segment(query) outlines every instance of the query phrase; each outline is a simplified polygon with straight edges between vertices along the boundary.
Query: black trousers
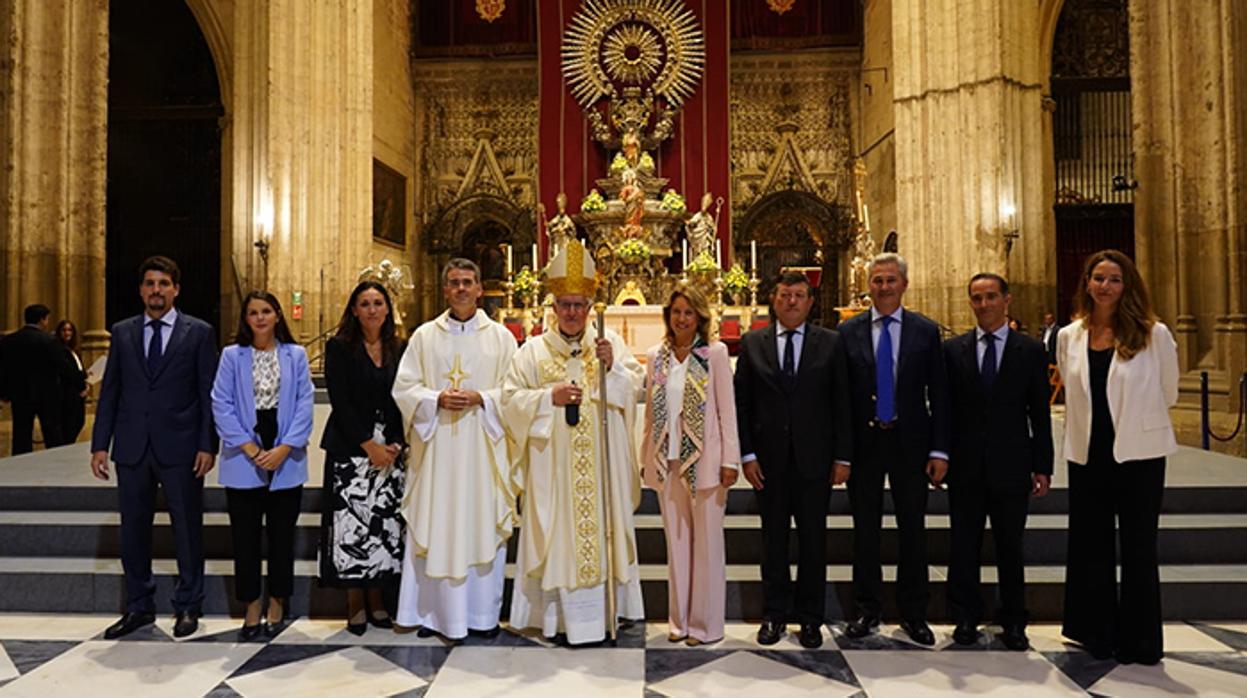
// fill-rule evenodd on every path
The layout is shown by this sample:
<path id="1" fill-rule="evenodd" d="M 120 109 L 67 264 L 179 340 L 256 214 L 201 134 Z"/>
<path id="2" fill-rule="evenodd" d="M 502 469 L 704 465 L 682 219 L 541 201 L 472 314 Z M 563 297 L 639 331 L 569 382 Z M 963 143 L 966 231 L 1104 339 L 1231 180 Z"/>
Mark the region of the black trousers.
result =
<path id="1" fill-rule="evenodd" d="M 196 613 L 200 611 L 204 594 L 203 515 L 203 479 L 195 476 L 193 463 L 165 464 L 158 462 L 149 444 L 140 462 L 132 464 L 116 464 L 121 520 L 121 551 L 126 583 L 126 612 L 155 613 L 154 595 L 155 584 L 152 572 L 152 530 L 157 484 L 163 487 L 171 519 L 178 565 L 178 576 L 173 599 L 175 611 Z"/>
<path id="2" fill-rule="evenodd" d="M 858 614 L 880 616 L 882 612 L 881 536 L 884 480 L 887 475 L 896 516 L 900 545 L 897 581 L 897 594 L 902 620 L 925 621 L 929 596 L 925 520 L 928 486 L 924 468 L 925 460 L 906 459 L 903 452 L 903 436 L 899 431 L 874 430 L 872 442 L 858 450 L 859 458 L 853 464 L 847 487 L 853 516 L 854 542 L 853 587 Z"/>
<path id="3" fill-rule="evenodd" d="M 75 393 L 62 396 L 61 425 L 62 444 L 71 444 L 76 442 L 85 424 L 85 398 Z"/>
<path id="4" fill-rule="evenodd" d="M 830 491 L 828 478 L 809 479 L 801 476 L 790 455 L 789 463 L 761 463 L 765 486 L 756 493 L 762 524 L 762 539 L 764 550 L 762 569 L 766 620 L 776 622 L 823 623 L 825 619 L 826 591 L 826 521 Z M 789 559 L 789 537 L 793 518 L 796 522 L 798 549 L 798 570 L 795 588 L 791 579 Z"/>
<path id="5" fill-rule="evenodd" d="M 293 592 L 294 540 L 303 489 L 301 485 L 290 489 L 271 490 L 266 487 L 247 489 L 226 488 L 234 557 L 235 597 L 239 602 L 250 603 L 261 597 L 261 576 L 262 540 L 267 537 L 268 592 L 271 597 L 288 599 Z"/>
<path id="6" fill-rule="evenodd" d="M 1157 548 L 1158 520 L 1163 496 L 1165 458 L 1123 462 L 1091 462 L 1086 465 L 1068 464 L 1070 504 L 1063 635 L 1088 647 L 1115 651 L 1119 661 L 1156 662 L 1163 656 L 1161 601 Z M 1115 539 L 1120 541 L 1121 584 L 1119 589 L 1117 582 Z"/>
<path id="7" fill-rule="evenodd" d="M 11 455 L 18 455 L 33 452 L 33 439 L 34 419 L 39 418 L 45 448 L 52 448 L 64 445 L 62 430 L 62 408 L 56 395 L 51 398 L 39 398 L 28 400 L 13 400 L 11 404 L 13 426 Z"/>
<path id="8" fill-rule="evenodd" d="M 984 617 L 983 598 L 980 585 L 981 553 L 986 521 L 990 518 L 995 547 L 998 582 L 1001 604 L 995 620 L 1002 625 L 1026 625 L 1028 616 L 1025 606 L 1023 542 L 1030 497 L 1029 491 L 1005 491 L 992 487 L 982 472 L 961 476 L 949 486 L 951 525 L 951 547 L 948 586 L 951 615 L 955 622 L 978 625 Z"/>

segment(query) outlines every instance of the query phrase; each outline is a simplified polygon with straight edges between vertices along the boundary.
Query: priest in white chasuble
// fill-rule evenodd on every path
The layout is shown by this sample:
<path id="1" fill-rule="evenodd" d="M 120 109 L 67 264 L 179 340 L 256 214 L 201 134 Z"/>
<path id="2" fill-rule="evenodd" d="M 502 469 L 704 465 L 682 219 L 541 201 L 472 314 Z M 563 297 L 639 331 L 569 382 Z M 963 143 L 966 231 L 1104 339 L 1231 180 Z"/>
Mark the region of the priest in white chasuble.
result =
<path id="1" fill-rule="evenodd" d="M 581 243 L 573 240 L 551 264 L 546 282 L 555 299 L 557 326 L 527 341 L 517 352 L 503 385 L 503 410 L 516 466 L 514 473 L 522 490 L 519 542 L 510 623 L 517 628 L 537 628 L 548 638 L 564 634 L 569 645 L 604 641 L 608 626 L 608 568 L 613 566 L 616 592 L 615 612 L 619 618 L 635 620 L 644 618 L 633 517 L 640 500 L 640 482 L 633 451 L 632 424 L 645 373 L 620 336 L 608 329 L 601 340 L 589 321 L 595 290 L 594 262 Z M 605 367 L 609 457 L 603 462 L 599 393 L 600 372 Z M 613 560 L 608 561 L 606 519 L 611 519 Z"/>
<path id="2" fill-rule="evenodd" d="M 476 307 L 482 290 L 479 266 L 470 260 L 456 258 L 448 263 L 441 278 L 450 309 L 412 333 L 391 392 L 401 411 L 411 447 L 403 506 L 407 535 L 397 617 L 399 626 L 419 626 L 422 637 L 436 633 L 450 639 L 463 639 L 469 632 L 491 636 L 498 632 L 502 600 L 507 541 L 516 522 L 516 497 L 501 410 L 501 385 L 517 346 L 512 334 Z"/>

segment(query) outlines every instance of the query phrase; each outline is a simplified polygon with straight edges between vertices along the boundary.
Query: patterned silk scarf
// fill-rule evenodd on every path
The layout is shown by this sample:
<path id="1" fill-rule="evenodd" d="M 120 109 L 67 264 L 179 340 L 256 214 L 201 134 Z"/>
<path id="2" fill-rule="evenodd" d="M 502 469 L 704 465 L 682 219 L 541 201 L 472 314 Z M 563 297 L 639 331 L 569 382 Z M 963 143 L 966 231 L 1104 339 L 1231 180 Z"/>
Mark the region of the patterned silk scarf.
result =
<path id="1" fill-rule="evenodd" d="M 690 489 L 696 490 L 696 463 L 700 458 L 704 442 L 706 397 L 706 391 L 709 380 L 709 347 L 701 337 L 697 336 L 690 354 L 685 380 L 680 418 L 680 456 L 681 474 Z M 652 398 L 651 437 L 662 460 L 666 461 L 669 435 L 667 426 L 669 410 L 666 387 L 669 373 L 675 359 L 673 350 L 669 341 L 665 341 L 659 350 L 655 360 Z M 660 481 L 665 480 L 666 472 L 659 466 L 658 473 Z"/>

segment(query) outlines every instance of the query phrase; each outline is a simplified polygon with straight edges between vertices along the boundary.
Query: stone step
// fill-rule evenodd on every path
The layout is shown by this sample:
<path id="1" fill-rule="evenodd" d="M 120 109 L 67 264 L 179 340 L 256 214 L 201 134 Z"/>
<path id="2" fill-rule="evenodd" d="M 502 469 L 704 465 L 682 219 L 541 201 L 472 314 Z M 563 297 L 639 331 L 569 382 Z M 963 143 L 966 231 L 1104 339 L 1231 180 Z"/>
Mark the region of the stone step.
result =
<path id="1" fill-rule="evenodd" d="M 82 558 L 28 557 L 0 557 L 0 611 L 83 612 L 117 612 L 125 595 L 120 561 Z M 1196 618 L 1214 620 L 1247 617 L 1247 565 L 1161 565 L 1162 605 L 1166 619 Z M 292 607 L 297 615 L 341 617 L 345 610 L 345 596 L 340 590 L 320 588 L 315 579 L 316 565 L 312 560 L 296 561 L 295 599 Z M 761 617 L 763 599 L 760 574 L 756 565 L 727 565 L 727 618 L 737 620 L 754 620 Z M 1026 570 L 1028 608 L 1036 622 L 1060 619 L 1064 571 L 1061 566 L 1029 566 Z M 243 607 L 233 600 L 232 562 L 212 559 L 205 562 L 205 613 L 240 615 Z M 666 616 L 666 565 L 648 564 L 639 568 L 648 620 L 662 621 Z M 828 618 L 844 618 L 844 609 L 852 607 L 851 566 L 828 565 Z M 176 568 L 174 560 L 158 559 L 152 563 L 157 577 L 157 605 L 160 613 L 168 613 Z M 933 565 L 929 570 L 931 581 L 931 621 L 946 621 L 945 568 Z M 895 566 L 884 565 L 886 616 L 894 616 Z M 995 592 L 995 572 L 985 568 L 983 578 L 989 609 Z M 507 599 L 515 566 L 507 565 Z"/>
<path id="2" fill-rule="evenodd" d="M 120 515 L 106 512 L 0 512 L 0 556 L 115 558 L 120 556 Z M 1213 561 L 1223 564 L 1247 564 L 1247 547 L 1240 545 L 1247 530 L 1247 514 L 1219 514 L 1187 515 L 1162 515 L 1158 542 L 1161 564 L 1195 564 Z M 1029 564 L 1061 564 L 1065 560 L 1067 516 L 1060 514 L 1030 516 L 1025 551 Z M 728 564 L 756 564 L 762 557 L 760 522 L 756 515 L 728 515 L 723 523 Z M 636 519 L 639 560 L 645 564 L 666 564 L 666 541 L 659 515 L 638 515 Z M 852 564 L 852 522 L 849 514 L 828 515 L 827 555 L 830 564 Z M 204 520 L 204 550 L 207 558 L 230 559 L 232 552 L 228 514 L 209 511 Z M 950 538 L 948 516 L 932 515 L 927 518 L 929 560 L 934 564 L 948 564 Z M 314 560 L 319 538 L 320 514 L 302 513 L 299 519 L 295 539 L 296 560 Z M 168 513 L 161 512 L 154 517 L 153 550 L 157 557 L 172 557 L 175 551 Z M 893 517 L 884 518 L 882 561 L 894 564 L 898 558 L 898 540 Z M 995 558 L 990 528 L 985 537 L 983 565 L 994 565 Z M 795 532 L 790 540 L 789 558 L 794 564 L 797 558 Z M 510 557 L 514 560 L 514 537 Z"/>

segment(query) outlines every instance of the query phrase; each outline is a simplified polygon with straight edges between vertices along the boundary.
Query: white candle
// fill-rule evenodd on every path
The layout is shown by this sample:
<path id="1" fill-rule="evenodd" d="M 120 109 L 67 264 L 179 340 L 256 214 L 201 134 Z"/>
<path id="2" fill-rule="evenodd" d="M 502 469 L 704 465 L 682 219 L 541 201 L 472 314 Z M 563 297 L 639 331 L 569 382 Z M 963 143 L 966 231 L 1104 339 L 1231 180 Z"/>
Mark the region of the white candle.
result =
<path id="1" fill-rule="evenodd" d="M 864 204 L 862 206 L 865 231 L 868 232 L 870 231 L 870 223 L 869 216 L 868 205 Z"/>
<path id="2" fill-rule="evenodd" d="M 716 264 L 721 270 L 722 266 L 722 250 L 721 239 L 716 239 Z"/>
<path id="3" fill-rule="evenodd" d="M 757 265 L 757 259 L 756 240 L 751 240 L 751 269 L 756 273 Z"/>
<path id="4" fill-rule="evenodd" d="M 534 272 L 540 268 L 538 256 L 538 246 L 535 242 L 532 246 L 532 268 Z"/>
<path id="5" fill-rule="evenodd" d="M 688 242 L 685 238 L 682 242 L 682 254 L 681 258 L 682 262 L 682 267 L 685 268 L 689 267 L 690 262 L 688 250 Z"/>
<path id="6" fill-rule="evenodd" d="M 506 246 L 506 272 L 509 277 L 513 273 L 513 247 L 509 242 Z"/>

